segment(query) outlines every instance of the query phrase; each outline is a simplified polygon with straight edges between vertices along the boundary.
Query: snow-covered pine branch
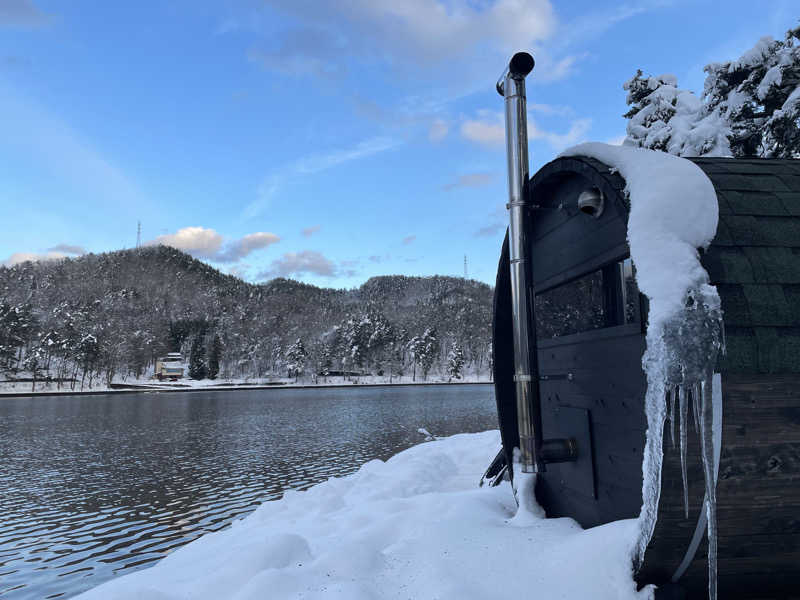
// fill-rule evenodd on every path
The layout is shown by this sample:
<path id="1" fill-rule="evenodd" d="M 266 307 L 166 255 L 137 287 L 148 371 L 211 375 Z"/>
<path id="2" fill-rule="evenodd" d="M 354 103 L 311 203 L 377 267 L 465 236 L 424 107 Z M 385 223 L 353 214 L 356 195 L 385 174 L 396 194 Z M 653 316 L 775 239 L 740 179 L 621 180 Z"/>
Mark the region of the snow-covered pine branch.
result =
<path id="1" fill-rule="evenodd" d="M 800 158 L 800 27 L 787 32 L 784 40 L 777 41 L 768 36 L 761 39 L 737 60 L 705 65 L 706 78 L 702 98 L 678 87 L 676 76 L 667 74 L 654 77 L 644 77 L 641 70 L 622 86 L 628 92 L 627 103 L 631 108 L 624 116 L 629 119 L 625 144 L 662 151 L 681 156 L 722 156 L 780 158 Z"/>

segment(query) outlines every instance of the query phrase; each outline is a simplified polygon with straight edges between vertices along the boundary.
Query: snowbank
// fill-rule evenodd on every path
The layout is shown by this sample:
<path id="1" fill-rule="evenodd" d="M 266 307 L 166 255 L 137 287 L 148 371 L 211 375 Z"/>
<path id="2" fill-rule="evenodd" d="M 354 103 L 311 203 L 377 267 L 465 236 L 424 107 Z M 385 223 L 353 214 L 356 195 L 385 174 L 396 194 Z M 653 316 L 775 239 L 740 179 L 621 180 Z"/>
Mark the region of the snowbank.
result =
<path id="1" fill-rule="evenodd" d="M 495 431 L 476 434 L 464 434 L 418 445 L 384 462 L 372 460 L 351 476 L 329 480 L 302 492 L 288 491 L 281 500 L 267 502 L 249 516 L 223 531 L 209 534 L 174 552 L 155 566 L 106 583 L 78 597 L 82 600 L 279 599 L 283 598 L 369 600 L 386 598 L 441 599 L 530 598 L 553 599 L 650 599 L 653 590 L 636 591 L 631 572 L 631 549 L 636 536 L 636 520 L 622 521 L 584 531 L 571 519 L 541 519 L 512 520 L 517 510 L 508 482 L 496 488 L 477 488 L 478 479 L 500 444 L 499 434 Z"/>

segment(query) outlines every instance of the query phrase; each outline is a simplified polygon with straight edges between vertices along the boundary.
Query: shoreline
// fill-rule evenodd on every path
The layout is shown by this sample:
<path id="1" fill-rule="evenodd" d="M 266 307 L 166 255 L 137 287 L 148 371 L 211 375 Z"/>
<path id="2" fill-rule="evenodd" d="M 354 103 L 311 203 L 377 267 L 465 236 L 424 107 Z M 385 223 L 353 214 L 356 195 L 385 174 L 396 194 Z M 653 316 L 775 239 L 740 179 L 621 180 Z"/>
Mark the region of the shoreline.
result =
<path id="1" fill-rule="evenodd" d="M 188 392 L 231 391 L 279 389 L 283 390 L 298 389 L 341 388 L 398 387 L 425 386 L 440 386 L 493 385 L 494 381 L 461 381 L 447 382 L 440 381 L 434 382 L 367 383 L 334 383 L 312 384 L 288 384 L 284 383 L 268 384 L 244 384 L 180 387 L 136 387 L 101 390 L 49 390 L 29 392 L 10 392 L 0 391 L 0 399 L 7 398 L 57 396 L 77 396 L 139 393 L 152 394 Z"/>

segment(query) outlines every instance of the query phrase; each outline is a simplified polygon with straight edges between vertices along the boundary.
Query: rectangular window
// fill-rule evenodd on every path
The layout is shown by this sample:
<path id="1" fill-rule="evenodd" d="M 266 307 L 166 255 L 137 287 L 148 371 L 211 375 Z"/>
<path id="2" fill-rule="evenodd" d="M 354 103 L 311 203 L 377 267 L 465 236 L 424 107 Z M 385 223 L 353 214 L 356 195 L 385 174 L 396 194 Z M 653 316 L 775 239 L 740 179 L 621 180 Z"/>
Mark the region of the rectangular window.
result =
<path id="1" fill-rule="evenodd" d="M 549 339 L 609 327 L 639 322 L 639 295 L 635 280 L 635 270 L 629 258 L 602 268 L 539 294 L 535 298 L 535 313 L 537 337 L 541 339 Z"/>

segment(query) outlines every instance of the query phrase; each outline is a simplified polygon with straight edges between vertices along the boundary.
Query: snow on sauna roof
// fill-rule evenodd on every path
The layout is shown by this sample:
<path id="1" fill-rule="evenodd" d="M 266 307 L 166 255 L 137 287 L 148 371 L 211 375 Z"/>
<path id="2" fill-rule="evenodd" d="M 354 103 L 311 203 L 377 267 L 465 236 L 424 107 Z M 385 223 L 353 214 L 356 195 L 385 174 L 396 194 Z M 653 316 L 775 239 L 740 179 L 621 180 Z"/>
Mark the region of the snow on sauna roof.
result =
<path id="1" fill-rule="evenodd" d="M 615 146 L 599 143 L 586 143 L 565 150 L 560 156 L 587 156 L 599 160 L 619 172 L 626 182 L 625 192 L 631 197 L 631 208 L 628 223 L 628 240 L 632 257 L 637 265 L 637 281 L 639 288 L 650 300 L 649 325 L 656 328 L 683 309 L 687 290 L 707 281 L 707 274 L 700 263 L 697 248 L 706 248 L 714 238 L 718 223 L 718 203 L 714 186 L 702 169 L 689 160 L 661 152 L 628 146 Z"/>
<path id="2" fill-rule="evenodd" d="M 477 480 L 501 442 L 497 431 L 455 436 L 414 446 L 384 462 L 373 460 L 349 477 L 331 479 L 302 492 L 288 491 L 281 500 L 267 502 L 227 530 L 208 534 L 173 553 L 153 567 L 112 580 L 78 597 L 82 600 L 207 599 L 317 598 L 351 600 L 394 598 L 432 598 L 465 600 L 491 598 L 515 600 L 534 594 L 540 598 L 640 600 L 651 597 L 651 587 L 638 591 L 632 577 L 630 554 L 637 521 L 622 521 L 584 531 L 571 519 L 534 519 L 523 526 L 511 520 L 517 510 L 507 481 L 497 487 L 477 488 Z M 578 564 L 581 576 L 574 576 Z"/>

